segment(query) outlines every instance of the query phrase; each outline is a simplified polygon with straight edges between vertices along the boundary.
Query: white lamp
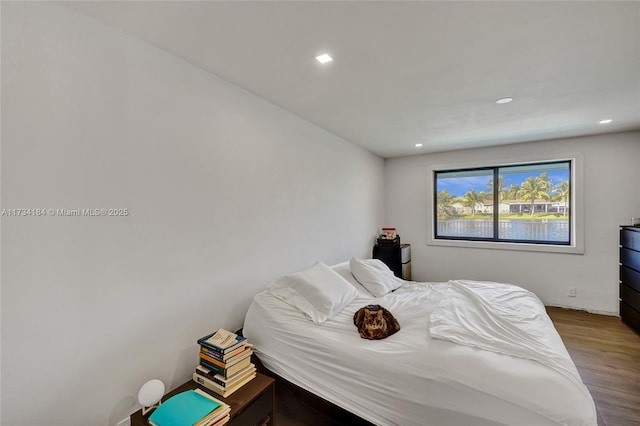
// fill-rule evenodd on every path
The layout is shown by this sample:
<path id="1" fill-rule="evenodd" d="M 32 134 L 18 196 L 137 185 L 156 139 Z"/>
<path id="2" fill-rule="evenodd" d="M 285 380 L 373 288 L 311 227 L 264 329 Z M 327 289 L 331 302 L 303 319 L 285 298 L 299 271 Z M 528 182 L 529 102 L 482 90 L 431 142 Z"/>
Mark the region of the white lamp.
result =
<path id="1" fill-rule="evenodd" d="M 144 415 L 161 404 L 161 400 L 165 392 L 165 386 L 163 382 L 158 379 L 153 379 L 146 382 L 140 389 L 138 395 L 138 401 L 142 406 L 142 414 Z"/>

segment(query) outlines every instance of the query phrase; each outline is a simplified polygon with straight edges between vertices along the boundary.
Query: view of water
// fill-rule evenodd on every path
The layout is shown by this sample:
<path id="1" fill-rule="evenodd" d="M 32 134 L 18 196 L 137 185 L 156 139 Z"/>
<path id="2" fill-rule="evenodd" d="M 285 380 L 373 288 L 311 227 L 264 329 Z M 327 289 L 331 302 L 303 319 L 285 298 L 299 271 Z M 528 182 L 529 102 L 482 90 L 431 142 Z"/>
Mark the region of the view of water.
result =
<path id="1" fill-rule="evenodd" d="M 570 229 L 568 220 L 552 220 L 547 222 L 543 222 L 539 220 L 499 220 L 499 239 L 526 240 L 542 241 L 565 242 L 569 242 Z M 482 238 L 493 238 L 493 220 L 466 220 L 452 219 L 450 220 L 438 220 L 437 226 L 439 236 Z"/>

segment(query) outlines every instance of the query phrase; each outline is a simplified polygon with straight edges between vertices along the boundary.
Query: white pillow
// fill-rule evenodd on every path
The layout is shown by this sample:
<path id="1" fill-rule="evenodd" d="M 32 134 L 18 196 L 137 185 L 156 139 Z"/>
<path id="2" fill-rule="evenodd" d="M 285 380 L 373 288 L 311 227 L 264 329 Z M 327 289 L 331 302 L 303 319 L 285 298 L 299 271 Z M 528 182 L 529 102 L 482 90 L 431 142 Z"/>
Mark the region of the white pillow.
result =
<path id="1" fill-rule="evenodd" d="M 331 265 L 330 268 L 337 273 L 353 286 L 356 290 L 358 297 L 370 297 L 371 295 L 355 278 L 351 272 L 349 261 L 346 261 L 335 265 Z"/>
<path id="2" fill-rule="evenodd" d="M 380 297 L 398 288 L 403 284 L 403 280 L 397 278 L 387 265 L 378 259 L 363 259 L 351 258 L 350 263 L 351 272 L 356 279 L 375 297 Z"/>
<path id="3" fill-rule="evenodd" d="M 267 286 L 267 290 L 273 295 L 296 307 L 317 324 L 322 323 L 333 318 L 343 310 L 357 295 L 355 288 L 341 276 L 323 263 L 319 261 L 311 267 L 302 271 L 281 277 Z"/>

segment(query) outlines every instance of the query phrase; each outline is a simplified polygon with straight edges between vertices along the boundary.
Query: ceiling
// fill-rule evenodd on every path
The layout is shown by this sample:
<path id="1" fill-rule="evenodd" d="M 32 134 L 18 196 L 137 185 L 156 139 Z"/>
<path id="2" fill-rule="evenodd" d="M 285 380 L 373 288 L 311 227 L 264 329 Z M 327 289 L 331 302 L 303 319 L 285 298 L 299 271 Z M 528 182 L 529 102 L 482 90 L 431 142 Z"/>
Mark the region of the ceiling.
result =
<path id="1" fill-rule="evenodd" d="M 70 2 L 72 8 L 121 29 L 241 87 L 383 157 L 393 157 L 484 146 L 640 129 L 640 2 L 559 2 L 279 1 L 197 1 L 193 2 L 167 1 Z M 327 51 L 335 61 L 321 66 L 314 58 Z M 500 105 L 494 102 L 501 97 L 514 97 L 511 103 Z M 598 121 L 609 118 L 614 121 L 604 126 Z"/>

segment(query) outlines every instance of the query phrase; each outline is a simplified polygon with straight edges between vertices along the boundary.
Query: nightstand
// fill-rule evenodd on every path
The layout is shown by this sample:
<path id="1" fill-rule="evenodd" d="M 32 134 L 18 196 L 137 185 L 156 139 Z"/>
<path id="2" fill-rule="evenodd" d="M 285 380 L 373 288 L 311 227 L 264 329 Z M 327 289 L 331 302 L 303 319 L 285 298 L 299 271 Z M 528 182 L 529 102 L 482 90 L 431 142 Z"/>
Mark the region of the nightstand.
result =
<path id="1" fill-rule="evenodd" d="M 198 388 L 208 392 L 213 396 L 231 406 L 230 421 L 225 425 L 234 426 L 251 426 L 255 425 L 264 426 L 275 426 L 275 413 L 274 409 L 275 399 L 275 380 L 257 372 L 257 376 L 228 397 L 224 398 L 210 391 L 192 380 L 188 381 L 164 396 L 163 401 L 176 394 L 188 390 Z M 143 417 L 140 409 L 130 416 L 131 426 L 150 426 L 147 420 L 151 412 Z"/>
<path id="2" fill-rule="evenodd" d="M 396 277 L 406 280 L 411 280 L 411 248 L 410 244 L 400 244 L 397 246 L 388 246 L 376 244 L 373 248 L 373 258 L 378 259 L 385 263 L 394 273 Z"/>

